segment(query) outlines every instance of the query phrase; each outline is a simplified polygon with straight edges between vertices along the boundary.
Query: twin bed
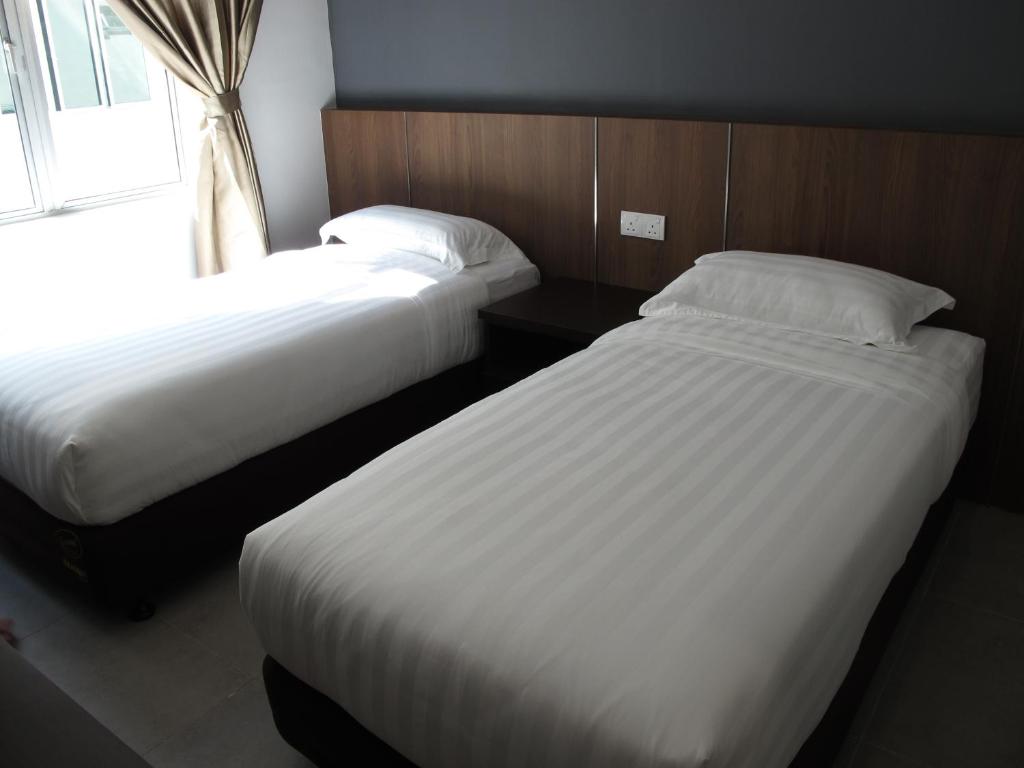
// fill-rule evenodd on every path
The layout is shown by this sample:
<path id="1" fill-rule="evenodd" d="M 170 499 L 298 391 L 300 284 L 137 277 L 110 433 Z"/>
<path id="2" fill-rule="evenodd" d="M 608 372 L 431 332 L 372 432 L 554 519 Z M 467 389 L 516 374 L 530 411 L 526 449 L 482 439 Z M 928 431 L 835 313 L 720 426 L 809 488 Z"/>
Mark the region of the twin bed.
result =
<path id="1" fill-rule="evenodd" d="M 953 473 L 978 407 L 984 343 L 958 331 L 911 325 L 952 300 L 942 292 L 908 290 L 871 270 L 763 258 L 747 289 L 728 271 L 743 255 L 718 254 L 718 277 L 667 294 L 644 318 L 605 335 L 587 349 L 419 434 L 246 538 L 240 565 L 242 602 L 268 654 L 265 675 L 275 717 L 284 736 L 321 765 L 343 764 L 367 745 L 376 745 L 378 761 L 422 766 L 785 766 L 810 740 L 848 674 L 872 616 Z M 854 302 L 800 332 L 772 323 L 795 305 L 811 313 L 816 300 Z M 870 296 L 896 296 L 917 314 L 904 330 L 878 327 Z M 822 270 L 841 270 L 837 291 L 818 290 L 782 303 L 773 295 Z M 771 298 L 746 319 L 680 306 L 700 294 L 715 303 Z M 833 337 L 865 330 L 884 333 L 869 347 Z"/>
<path id="2" fill-rule="evenodd" d="M 276 254 L 253 268 L 163 289 L 97 302 L 95 296 L 82 296 L 82 306 L 42 307 L 4 322 L 0 345 L 0 498 L 3 528 L 114 601 L 130 607 L 171 574 L 188 568 L 205 537 L 237 538 L 274 514 L 279 514 L 377 454 L 472 401 L 472 361 L 480 354 L 481 334 L 475 312 L 484 305 L 537 284 L 538 270 L 505 239 L 489 260 L 454 271 L 436 257 L 397 248 L 387 237 L 353 235 L 352 242 Z M 337 227 L 325 226 L 325 240 Z"/>

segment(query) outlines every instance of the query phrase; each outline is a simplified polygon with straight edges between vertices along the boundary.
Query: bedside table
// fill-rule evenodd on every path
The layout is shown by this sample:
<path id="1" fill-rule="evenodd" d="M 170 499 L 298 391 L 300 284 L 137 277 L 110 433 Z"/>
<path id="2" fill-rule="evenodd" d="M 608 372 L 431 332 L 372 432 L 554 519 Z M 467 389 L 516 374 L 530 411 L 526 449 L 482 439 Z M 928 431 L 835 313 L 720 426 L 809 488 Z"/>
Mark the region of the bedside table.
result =
<path id="1" fill-rule="evenodd" d="M 478 315 L 485 325 L 485 348 L 481 370 L 483 394 L 492 394 L 588 346 L 601 335 L 619 326 L 639 318 L 638 309 L 653 293 L 634 289 L 566 279 L 553 279 L 533 288 L 480 309 Z"/>

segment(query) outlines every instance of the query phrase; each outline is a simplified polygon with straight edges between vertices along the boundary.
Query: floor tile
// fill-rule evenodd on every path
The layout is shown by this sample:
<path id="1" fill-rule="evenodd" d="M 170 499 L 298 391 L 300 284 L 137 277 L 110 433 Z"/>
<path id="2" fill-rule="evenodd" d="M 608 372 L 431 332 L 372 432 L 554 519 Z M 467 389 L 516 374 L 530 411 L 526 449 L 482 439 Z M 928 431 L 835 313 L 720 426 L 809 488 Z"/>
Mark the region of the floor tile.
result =
<path id="1" fill-rule="evenodd" d="M 0 541 L 0 617 L 12 618 L 15 623 L 14 629 L 16 637 L 23 638 L 51 625 L 68 614 L 70 604 L 76 599 L 81 599 L 83 595 L 71 594 L 53 578 L 28 563 L 5 542 Z"/>
<path id="2" fill-rule="evenodd" d="M 949 541 L 959 509 L 959 502 L 952 511 L 937 539 L 933 548 L 889 641 L 857 712 L 850 725 L 844 742 L 832 768 L 848 768 L 863 739 L 869 724 L 885 692 L 889 677 L 900 654 L 915 617 L 919 613 Z"/>
<path id="3" fill-rule="evenodd" d="M 956 500 L 949 511 L 926 564 L 922 571 L 921 577 L 918 585 L 922 591 L 931 591 L 940 565 L 944 561 L 954 535 L 957 530 L 959 518 L 970 510 L 971 502 Z"/>
<path id="4" fill-rule="evenodd" d="M 1024 642 L 1024 622 L 1017 622 L 929 595 L 913 625 L 867 731 L 867 742 L 938 768 L 970 766 L 1018 768 L 1024 764 Z"/>
<path id="5" fill-rule="evenodd" d="M 853 758 L 860 747 L 888 681 L 888 675 L 895 663 L 896 657 L 896 650 L 891 643 L 880 662 L 878 670 L 874 676 L 863 698 L 862 702 L 849 727 L 845 739 L 833 764 L 833 768 L 848 768 L 852 763 Z"/>
<path id="6" fill-rule="evenodd" d="M 204 715 L 184 730 L 145 755 L 146 759 L 156 768 L 196 768 L 207 766 L 222 768 L 313 768 L 309 762 L 284 742 L 275 728 L 261 680 L 252 680 L 236 693 Z"/>
<path id="7" fill-rule="evenodd" d="M 883 695 L 890 673 L 896 662 L 901 642 L 908 630 L 908 616 L 907 613 L 897 626 L 864 696 L 858 711 L 851 722 L 844 742 L 832 768 L 847 768 L 865 735 L 871 719 Z"/>
<path id="8" fill-rule="evenodd" d="M 985 608 L 1024 621 L 1024 516 L 974 504 L 964 504 L 959 511 L 950 542 L 933 584 L 933 592 L 967 604 Z"/>
<path id="9" fill-rule="evenodd" d="M 852 763 L 850 768 L 927 768 L 926 764 L 910 760 L 872 745 L 862 745 Z"/>
<path id="10" fill-rule="evenodd" d="M 144 753 L 194 721 L 198 713 L 205 712 L 239 689 L 250 678 L 231 667 L 197 641 L 156 618 L 140 623 L 131 623 L 121 618 L 83 611 L 34 634 L 22 642 L 21 650 L 35 666 L 137 752 Z"/>
<path id="11" fill-rule="evenodd" d="M 250 676 L 259 676 L 265 653 L 251 625 L 240 606 L 238 586 L 238 556 L 232 553 L 203 569 L 186 582 L 174 585 L 158 596 L 157 609 L 159 618 L 199 641 L 238 670 Z"/>

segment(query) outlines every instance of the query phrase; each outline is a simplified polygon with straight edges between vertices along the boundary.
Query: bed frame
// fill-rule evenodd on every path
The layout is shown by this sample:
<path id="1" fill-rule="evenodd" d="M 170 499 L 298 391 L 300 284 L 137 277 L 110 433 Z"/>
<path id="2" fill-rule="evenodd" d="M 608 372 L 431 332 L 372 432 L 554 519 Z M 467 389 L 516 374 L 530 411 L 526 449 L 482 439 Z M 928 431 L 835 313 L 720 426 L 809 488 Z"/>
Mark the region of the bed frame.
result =
<path id="1" fill-rule="evenodd" d="M 915 586 L 922 573 L 951 510 L 953 493 L 948 489 L 930 509 L 903 565 L 890 582 L 871 618 L 850 668 L 826 712 L 791 763 L 789 768 L 821 768 L 832 765 Z M 266 656 L 263 665 L 263 676 L 275 724 L 286 741 L 320 768 L 340 768 L 359 765 L 371 765 L 389 768 L 416 768 L 413 764 L 365 728 L 334 701 L 297 678 L 271 656 Z"/>
<path id="2" fill-rule="evenodd" d="M 245 461 L 231 469 L 181 491 L 115 523 L 101 526 L 79 526 L 55 518 L 10 484 L 0 479 L 0 533 L 43 565 L 61 573 L 98 600 L 139 620 L 148 618 L 155 610 L 151 599 L 158 588 L 194 568 L 213 553 L 240 542 L 246 533 L 293 507 L 399 443 L 450 416 L 478 398 L 478 365 L 475 361 L 455 367 L 354 412 L 308 434 Z"/>

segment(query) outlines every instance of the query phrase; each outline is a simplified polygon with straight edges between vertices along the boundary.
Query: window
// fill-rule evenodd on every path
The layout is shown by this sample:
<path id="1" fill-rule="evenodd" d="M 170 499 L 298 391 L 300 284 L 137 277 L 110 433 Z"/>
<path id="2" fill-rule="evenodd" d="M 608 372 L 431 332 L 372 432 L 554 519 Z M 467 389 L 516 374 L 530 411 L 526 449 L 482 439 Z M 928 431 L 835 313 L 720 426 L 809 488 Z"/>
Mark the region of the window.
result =
<path id="1" fill-rule="evenodd" d="M 4 40 L 4 55 L 0 61 L 0 219 L 33 215 L 146 193 L 180 183 L 184 177 L 175 88 L 170 77 L 147 53 L 104 0 L 0 0 L 0 31 Z"/>

